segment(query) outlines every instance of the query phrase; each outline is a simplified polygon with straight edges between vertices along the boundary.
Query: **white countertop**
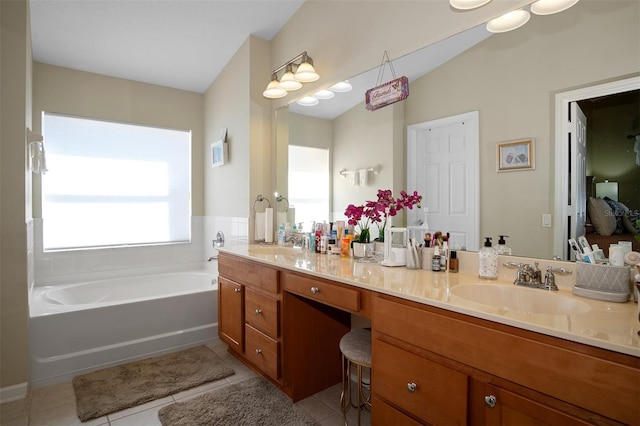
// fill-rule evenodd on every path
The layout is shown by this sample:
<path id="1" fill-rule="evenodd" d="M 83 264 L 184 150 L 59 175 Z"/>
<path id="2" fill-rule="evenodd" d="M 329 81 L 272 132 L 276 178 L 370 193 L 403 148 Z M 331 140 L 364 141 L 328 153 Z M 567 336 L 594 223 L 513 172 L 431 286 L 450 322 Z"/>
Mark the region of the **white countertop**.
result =
<path id="1" fill-rule="evenodd" d="M 539 314 L 489 306 L 456 296 L 454 287 L 468 284 L 513 285 L 513 279 L 507 280 L 508 274 L 515 276 L 515 270 L 500 271 L 498 280 L 493 281 L 481 280 L 477 274 L 468 271 L 477 269 L 477 257 L 476 253 L 462 253 L 460 273 L 434 272 L 427 270 L 410 270 L 404 267 L 386 267 L 376 263 L 363 263 L 351 258 L 345 258 L 334 255 L 314 254 L 303 250 L 284 247 L 263 245 L 239 245 L 234 247 L 225 247 L 220 250 L 270 265 L 323 278 L 476 317 L 576 342 L 635 356 L 640 358 L 640 337 L 638 333 L 640 326 L 637 303 L 630 301 L 623 303 L 601 301 L 572 295 L 572 280 L 557 276 L 559 291 L 551 294 L 574 299 L 589 306 L 580 313 L 566 314 Z M 525 292 L 540 292 L 546 290 L 521 288 Z M 466 261 L 467 267 L 462 266 Z"/>

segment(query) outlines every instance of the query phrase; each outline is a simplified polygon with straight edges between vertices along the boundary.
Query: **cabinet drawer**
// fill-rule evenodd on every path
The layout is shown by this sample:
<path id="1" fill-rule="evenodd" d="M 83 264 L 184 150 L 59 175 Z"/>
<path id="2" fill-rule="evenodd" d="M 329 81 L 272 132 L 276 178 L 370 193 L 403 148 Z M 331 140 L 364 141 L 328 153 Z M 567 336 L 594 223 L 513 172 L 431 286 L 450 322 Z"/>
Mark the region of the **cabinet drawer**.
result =
<path id="1" fill-rule="evenodd" d="M 421 424 L 392 407 L 381 400 L 374 397 L 372 404 L 372 409 L 371 422 L 372 426 L 387 426 L 391 425 L 398 426 L 420 426 Z"/>
<path id="2" fill-rule="evenodd" d="M 247 286 L 257 287 L 270 292 L 275 293 L 279 293 L 278 270 L 253 262 L 247 261 L 224 253 L 220 253 L 218 262 L 220 275 Z"/>
<path id="3" fill-rule="evenodd" d="M 322 280 L 310 278 L 292 274 L 285 274 L 283 276 L 283 286 L 284 290 L 329 305 L 353 312 L 360 312 L 361 304 L 361 295 L 359 289 L 345 287 Z"/>
<path id="4" fill-rule="evenodd" d="M 245 355 L 248 360 L 267 375 L 276 380 L 280 377 L 279 361 L 279 342 L 262 333 L 251 326 L 247 324 L 245 327 Z"/>
<path id="5" fill-rule="evenodd" d="M 423 358 L 379 340 L 373 339 L 373 362 L 375 366 L 373 370 L 372 389 L 376 396 L 387 401 L 413 415 L 431 424 L 463 425 L 467 423 L 467 397 L 468 379 L 466 375 Z"/>
<path id="6" fill-rule="evenodd" d="M 245 322 L 275 339 L 279 338 L 279 301 L 259 293 L 248 288 L 245 289 Z"/>

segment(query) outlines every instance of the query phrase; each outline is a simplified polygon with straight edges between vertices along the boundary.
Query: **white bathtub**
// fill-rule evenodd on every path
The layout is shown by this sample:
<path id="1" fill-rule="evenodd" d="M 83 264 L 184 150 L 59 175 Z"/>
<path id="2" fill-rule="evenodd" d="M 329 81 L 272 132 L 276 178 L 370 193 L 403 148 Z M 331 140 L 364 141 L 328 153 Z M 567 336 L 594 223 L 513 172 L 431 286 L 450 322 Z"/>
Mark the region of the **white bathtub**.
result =
<path id="1" fill-rule="evenodd" d="M 29 338 L 30 342 L 31 386 L 38 387 L 66 381 L 79 374 L 204 343 L 217 339 L 218 318 L 217 307 L 217 274 L 203 271 L 192 271 L 128 277 L 69 284 L 59 284 L 34 288 L 30 298 Z"/>

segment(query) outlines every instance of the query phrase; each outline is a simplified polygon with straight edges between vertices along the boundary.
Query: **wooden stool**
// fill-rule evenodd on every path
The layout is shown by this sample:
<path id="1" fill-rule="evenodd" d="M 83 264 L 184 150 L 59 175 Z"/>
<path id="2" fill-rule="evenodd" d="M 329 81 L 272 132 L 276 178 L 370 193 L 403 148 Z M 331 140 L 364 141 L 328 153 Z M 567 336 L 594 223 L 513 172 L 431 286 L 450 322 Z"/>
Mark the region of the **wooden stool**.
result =
<path id="1" fill-rule="evenodd" d="M 360 425 L 360 415 L 363 408 L 371 408 L 371 391 L 369 383 L 369 391 L 366 397 L 363 391 L 363 379 L 362 374 L 363 368 L 371 369 L 371 331 L 368 329 L 357 329 L 351 331 L 342 337 L 339 345 L 342 356 L 342 382 L 341 405 L 345 425 L 347 425 L 346 415 L 348 410 L 352 407 L 357 408 L 357 424 Z M 357 401 L 356 405 L 352 400 L 351 383 L 351 369 L 355 364 L 357 372 Z"/>

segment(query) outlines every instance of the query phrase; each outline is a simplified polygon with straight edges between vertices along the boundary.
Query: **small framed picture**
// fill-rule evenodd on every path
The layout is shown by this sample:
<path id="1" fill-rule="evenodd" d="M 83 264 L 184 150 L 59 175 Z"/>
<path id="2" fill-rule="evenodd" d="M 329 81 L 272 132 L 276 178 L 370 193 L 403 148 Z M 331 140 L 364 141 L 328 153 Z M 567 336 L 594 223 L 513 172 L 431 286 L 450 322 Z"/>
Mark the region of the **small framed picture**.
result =
<path id="1" fill-rule="evenodd" d="M 216 167 L 223 166 L 227 162 L 228 150 L 228 144 L 224 142 L 225 141 L 221 139 L 211 144 L 211 153 L 212 167 Z"/>
<path id="2" fill-rule="evenodd" d="M 533 139 L 525 139 L 527 140 L 522 140 L 499 143 L 497 145 L 497 172 L 527 170 L 534 170 L 535 166 L 534 141 Z"/>

